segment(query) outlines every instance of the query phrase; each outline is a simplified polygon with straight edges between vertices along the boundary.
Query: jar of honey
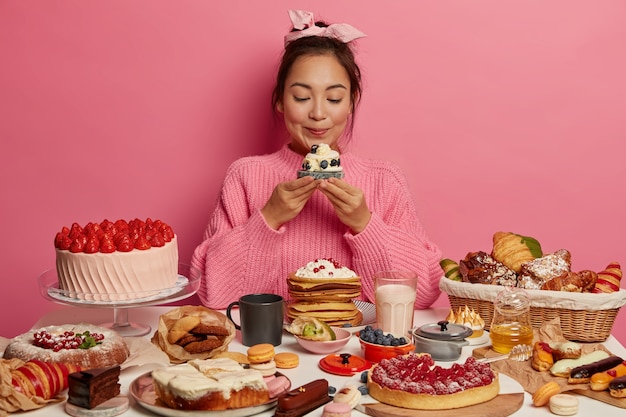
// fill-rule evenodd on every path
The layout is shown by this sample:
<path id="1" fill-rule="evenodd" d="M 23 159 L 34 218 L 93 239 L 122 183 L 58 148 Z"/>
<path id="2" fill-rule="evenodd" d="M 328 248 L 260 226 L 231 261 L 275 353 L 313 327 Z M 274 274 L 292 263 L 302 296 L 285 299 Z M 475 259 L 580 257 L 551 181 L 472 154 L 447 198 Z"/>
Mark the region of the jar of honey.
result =
<path id="1" fill-rule="evenodd" d="M 490 336 L 493 350 L 500 353 L 505 354 L 509 353 L 513 346 L 523 344 L 532 345 L 533 339 L 533 332 L 530 319 L 530 300 L 528 294 L 523 289 L 514 287 L 505 287 L 496 297 L 494 301 L 494 314 L 490 329 Z"/>

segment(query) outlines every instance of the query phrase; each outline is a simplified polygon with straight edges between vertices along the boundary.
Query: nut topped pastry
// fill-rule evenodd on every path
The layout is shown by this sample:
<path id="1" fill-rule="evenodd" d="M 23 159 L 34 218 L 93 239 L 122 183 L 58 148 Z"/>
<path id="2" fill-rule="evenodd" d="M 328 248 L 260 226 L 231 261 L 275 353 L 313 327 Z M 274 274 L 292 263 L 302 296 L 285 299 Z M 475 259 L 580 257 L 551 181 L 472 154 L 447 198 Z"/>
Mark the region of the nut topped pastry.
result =
<path id="1" fill-rule="evenodd" d="M 490 255 L 482 251 L 468 253 L 464 259 L 460 261 L 459 268 L 463 281 L 466 282 L 486 284 L 494 284 L 508 286 L 516 286 L 517 282 L 517 274 L 512 270 L 503 264 L 497 261 Z"/>

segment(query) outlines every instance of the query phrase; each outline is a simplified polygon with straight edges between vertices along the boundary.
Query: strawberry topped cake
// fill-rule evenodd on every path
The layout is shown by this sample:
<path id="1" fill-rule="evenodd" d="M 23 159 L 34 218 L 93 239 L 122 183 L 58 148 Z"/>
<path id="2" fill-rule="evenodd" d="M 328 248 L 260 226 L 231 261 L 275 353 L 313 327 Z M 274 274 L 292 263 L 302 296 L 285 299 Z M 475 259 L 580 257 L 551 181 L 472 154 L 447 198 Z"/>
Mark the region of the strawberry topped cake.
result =
<path id="1" fill-rule="evenodd" d="M 178 278 L 178 252 L 177 239 L 171 227 L 163 221 L 143 219 L 109 221 L 105 220 L 100 223 L 89 223 L 84 226 L 74 223 L 70 228 L 64 227 L 56 235 L 54 242 L 56 253 L 56 267 L 60 289 L 65 291 L 68 297 L 88 300 L 105 301 L 115 301 L 147 297 L 174 286 Z"/>
<path id="2" fill-rule="evenodd" d="M 459 408 L 481 403 L 491 400 L 499 394 L 499 384 L 498 375 L 491 368 L 489 364 L 479 363 L 474 357 L 469 357 L 464 364 L 456 363 L 449 368 L 435 366 L 435 362 L 429 354 L 415 354 L 411 353 L 390 359 L 385 359 L 368 371 L 368 389 L 371 396 L 381 402 L 404 408 L 430 410 L 438 410 Z"/>

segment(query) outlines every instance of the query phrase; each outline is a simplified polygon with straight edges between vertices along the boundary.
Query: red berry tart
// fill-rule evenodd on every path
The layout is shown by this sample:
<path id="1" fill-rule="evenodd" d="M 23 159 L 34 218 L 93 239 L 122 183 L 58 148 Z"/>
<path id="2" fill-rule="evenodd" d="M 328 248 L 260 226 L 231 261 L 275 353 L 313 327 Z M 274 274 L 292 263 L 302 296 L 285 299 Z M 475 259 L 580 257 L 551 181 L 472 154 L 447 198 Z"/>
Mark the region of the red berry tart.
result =
<path id="1" fill-rule="evenodd" d="M 49 326 L 33 330 L 15 337 L 6 348 L 4 354 L 4 359 L 18 358 L 24 361 L 38 360 L 45 362 L 59 362 L 75 365 L 84 370 L 113 366 L 122 364 L 129 357 L 129 349 L 121 336 L 109 329 L 88 324 L 69 324 L 57 326 Z"/>
<path id="2" fill-rule="evenodd" d="M 410 354 L 383 360 L 368 372 L 368 386 L 369 394 L 380 402 L 404 408 L 414 409 L 437 410 L 460 408 L 489 401 L 499 394 L 499 384 L 498 377 L 488 364 L 478 363 L 474 357 L 468 358 L 464 364 L 454 364 L 449 368 L 444 368 L 437 366 L 431 356 L 427 354 Z"/>
<path id="3" fill-rule="evenodd" d="M 144 221 L 139 219 L 129 221 L 121 220 L 114 222 L 106 220 L 100 223 L 89 223 L 84 226 L 74 223 L 70 228 L 64 227 L 56 235 L 54 242 L 56 250 L 56 266 L 60 289 L 70 298 L 101 301 L 115 301 L 148 297 L 174 286 L 178 278 L 178 249 L 176 236 L 169 225 L 159 220 L 148 219 Z"/>

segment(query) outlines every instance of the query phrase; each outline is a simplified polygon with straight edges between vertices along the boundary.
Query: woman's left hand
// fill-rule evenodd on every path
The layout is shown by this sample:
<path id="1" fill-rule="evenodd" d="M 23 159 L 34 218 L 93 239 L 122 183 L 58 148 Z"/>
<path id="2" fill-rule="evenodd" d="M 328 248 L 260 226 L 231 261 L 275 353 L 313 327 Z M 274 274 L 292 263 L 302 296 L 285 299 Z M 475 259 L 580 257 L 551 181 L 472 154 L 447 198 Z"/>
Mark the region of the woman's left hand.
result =
<path id="1" fill-rule="evenodd" d="M 364 230 L 369 222 L 371 215 L 362 190 L 349 184 L 342 180 L 335 178 L 330 178 L 320 183 L 317 189 L 326 196 L 334 207 L 340 221 L 350 228 L 353 233 L 357 234 Z"/>

